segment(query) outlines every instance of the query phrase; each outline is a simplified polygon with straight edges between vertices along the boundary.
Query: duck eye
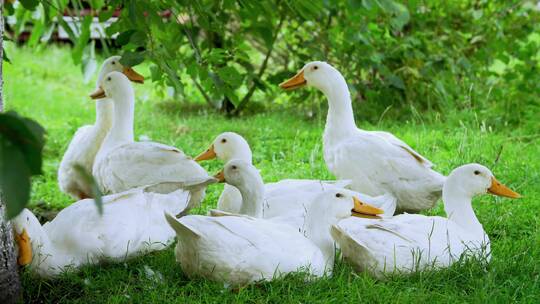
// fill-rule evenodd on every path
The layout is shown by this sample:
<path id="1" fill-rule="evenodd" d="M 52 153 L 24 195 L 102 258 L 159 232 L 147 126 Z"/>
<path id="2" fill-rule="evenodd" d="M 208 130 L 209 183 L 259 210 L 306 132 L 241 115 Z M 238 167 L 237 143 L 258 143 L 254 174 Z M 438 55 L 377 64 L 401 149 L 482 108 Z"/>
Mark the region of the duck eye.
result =
<path id="1" fill-rule="evenodd" d="M 111 64 L 114 65 L 115 65 L 115 61 L 112 61 Z"/>
<path id="2" fill-rule="evenodd" d="M 237 168 L 236 164 L 235 166 L 234 164 L 232 167 L 233 170 L 236 170 Z"/>
<path id="3" fill-rule="evenodd" d="M 225 138 L 221 140 L 222 143 L 226 143 L 227 141 Z"/>
<path id="4" fill-rule="evenodd" d="M 335 196 L 338 198 L 344 197 L 343 196 L 343 194 L 339 193 L 338 192 Z"/>
<path id="5" fill-rule="evenodd" d="M 474 173 L 475 175 L 479 175 L 480 173 L 480 171 L 479 170 L 475 170 Z"/>
<path id="6" fill-rule="evenodd" d="M 313 69 L 313 70 L 317 70 L 318 68 L 318 66 L 314 66 Z"/>
<path id="7" fill-rule="evenodd" d="M 111 77 L 107 77 L 107 81 L 111 81 Z"/>

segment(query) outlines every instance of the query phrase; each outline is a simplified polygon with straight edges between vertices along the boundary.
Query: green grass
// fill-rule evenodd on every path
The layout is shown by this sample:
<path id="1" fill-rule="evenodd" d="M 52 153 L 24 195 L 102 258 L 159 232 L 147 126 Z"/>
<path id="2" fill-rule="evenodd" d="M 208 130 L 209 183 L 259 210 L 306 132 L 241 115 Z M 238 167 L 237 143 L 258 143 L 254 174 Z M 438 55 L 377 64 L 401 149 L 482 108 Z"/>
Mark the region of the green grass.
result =
<path id="1" fill-rule="evenodd" d="M 444 271 L 418 273 L 411 277 L 396 277 L 381 283 L 364 274 L 356 274 L 346 265 L 338 262 L 334 277 L 305 284 L 300 276 L 290 276 L 274 282 L 231 291 L 216 283 L 187 279 L 175 261 L 172 248 L 123 263 L 86 267 L 77 273 L 65 275 L 54 281 L 41 280 L 25 272 L 23 278 L 25 301 L 96 303 L 205 302 L 229 303 L 243 301 L 247 302 L 342 303 L 376 302 L 380 303 L 440 301 L 444 302 L 505 303 L 514 301 L 537 302 L 540 297 L 540 239 L 538 214 L 540 210 L 540 163 L 539 130 L 533 122 L 524 124 L 530 128 L 515 126 L 493 128 L 484 124 L 480 113 L 422 114 L 413 120 L 398 123 L 382 119 L 378 126 L 357 121 L 359 127 L 391 131 L 433 161 L 441 172 L 447 174 L 455 167 L 465 163 L 476 162 L 489 166 L 499 179 L 525 196 L 519 200 L 502 199 L 486 196 L 475 199 L 474 207 L 492 241 L 493 260 L 487 268 L 475 262 L 454 266 Z M 188 110 L 177 102 L 163 101 L 149 83 L 136 87 L 136 136 L 146 135 L 153 140 L 180 147 L 188 154 L 195 155 L 204 150 L 216 135 L 224 131 L 235 131 L 245 136 L 252 146 L 255 164 L 267 182 L 288 178 L 333 178 L 326 168 L 322 156 L 321 136 L 324 125 L 324 113 L 310 118 L 302 113 L 275 107 L 268 111 L 231 119 L 209 110 Z M 59 191 L 56 181 L 56 171 L 62 155 L 75 131 L 80 125 L 92 123 L 94 118 L 94 103 L 87 96 L 93 89 L 93 83 L 83 84 L 80 69 L 72 64 L 68 49 L 55 47 L 39 50 L 9 47 L 8 51 L 13 64 L 5 64 L 5 103 L 7 110 L 15 110 L 38 121 L 47 129 L 48 135 L 45 151 L 44 175 L 34 179 L 30 208 L 43 214 L 69 205 L 73 201 Z M 214 207 L 223 185 L 209 187 L 206 200 L 196 213 L 203 213 L 208 209 Z M 146 266 L 161 274 L 163 280 L 156 280 L 144 274 Z M 221 168 L 218 161 L 203 164 L 211 173 Z M 443 215 L 443 209 L 440 205 L 428 213 Z M 150 75 L 143 65 L 143 74 Z"/>

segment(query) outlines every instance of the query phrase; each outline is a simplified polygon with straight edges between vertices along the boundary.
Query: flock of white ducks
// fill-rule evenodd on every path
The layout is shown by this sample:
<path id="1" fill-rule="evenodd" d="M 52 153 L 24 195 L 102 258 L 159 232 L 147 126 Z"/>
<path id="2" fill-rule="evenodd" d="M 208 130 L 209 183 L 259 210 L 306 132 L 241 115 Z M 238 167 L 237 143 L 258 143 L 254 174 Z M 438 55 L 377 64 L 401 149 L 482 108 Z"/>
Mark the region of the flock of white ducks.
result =
<path id="1" fill-rule="evenodd" d="M 176 238 L 176 259 L 189 277 L 199 276 L 234 286 L 275 279 L 287 273 L 302 271 L 311 279 L 331 275 L 338 247 L 342 258 L 359 271 L 367 271 L 379 279 L 396 272 L 404 274 L 420 270 L 446 267 L 463 257 L 490 257 L 489 238 L 474 213 L 471 203 L 472 196 L 487 193 L 514 198 L 520 196 L 497 181 L 489 169 L 477 164 L 462 165 L 446 177 L 432 169 L 432 163 L 394 135 L 386 132 L 361 130 L 356 127 L 349 90 L 344 78 L 335 68 L 324 62 L 308 62 L 296 76 L 279 85 L 285 89 L 295 89 L 306 85 L 316 87 L 327 96 L 329 107 L 323 138 L 325 162 L 338 181 L 288 179 L 266 185 L 252 162 L 252 152 L 246 140 L 237 133 L 226 132 L 217 136 L 208 149 L 193 160 L 178 148 L 154 142 L 136 142 L 133 135 L 135 96 L 131 81 L 143 83 L 144 78 L 132 69 L 121 65 L 119 56 L 113 56 L 104 62 L 99 73 L 95 92 L 90 95 L 96 102 L 96 121 L 94 125 L 81 127 L 75 134 L 59 166 L 58 181 L 61 190 L 79 200 L 63 210 L 51 221 L 42 226 L 32 212 L 26 209 L 12 221 L 19 254 L 19 263 L 41 276 L 52 277 L 87 264 L 121 260 L 165 248 Z M 217 181 L 226 183 L 215 210 L 206 215 L 188 215 L 190 209 L 200 205 L 208 185 Z M 73 168 L 77 163 L 92 173 L 104 195 L 103 215 L 93 205 L 91 185 Z M 442 195 L 447 217 L 402 214 L 394 216 L 394 212 L 416 212 L 432 208 Z M 212 178 L 197 162 L 214 159 L 224 162 L 224 169 Z"/>

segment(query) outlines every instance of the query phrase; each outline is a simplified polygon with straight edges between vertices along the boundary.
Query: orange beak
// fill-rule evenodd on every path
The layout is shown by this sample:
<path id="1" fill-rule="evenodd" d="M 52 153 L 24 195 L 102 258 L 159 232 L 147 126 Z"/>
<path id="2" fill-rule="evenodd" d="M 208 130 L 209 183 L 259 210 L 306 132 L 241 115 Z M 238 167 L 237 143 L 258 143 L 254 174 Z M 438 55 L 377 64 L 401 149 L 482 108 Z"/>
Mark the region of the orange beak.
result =
<path id="1" fill-rule="evenodd" d="M 16 233 L 15 234 L 15 241 L 17 244 L 19 249 L 17 263 L 22 266 L 30 264 L 32 260 L 32 249 L 30 239 L 25 229 L 24 228 L 20 234 Z"/>
<path id="2" fill-rule="evenodd" d="M 144 83 L 144 76 L 138 73 L 130 67 L 124 67 L 123 72 L 124 76 L 125 74 L 129 80 L 134 82 L 136 83 L 140 83 L 140 84 Z"/>
<path id="3" fill-rule="evenodd" d="M 98 87 L 98 89 L 89 95 L 91 99 L 101 99 L 106 97 L 105 91 L 100 87 Z"/>
<path id="4" fill-rule="evenodd" d="M 488 192 L 495 195 L 511 198 L 519 198 L 522 196 L 521 195 L 508 188 L 508 187 L 499 182 L 495 177 L 491 177 L 491 185 L 489 189 L 488 187 Z"/>
<path id="5" fill-rule="evenodd" d="M 381 218 L 377 215 L 383 214 L 385 212 L 384 211 L 378 208 L 360 201 L 357 197 L 353 197 L 354 206 L 352 210 L 352 215 L 357 217 L 368 218 Z"/>
<path id="6" fill-rule="evenodd" d="M 307 82 L 304 77 L 304 71 L 302 70 L 293 77 L 287 80 L 279 85 L 282 89 L 289 90 L 291 90 L 299 88 L 307 84 Z"/>
<path id="7" fill-rule="evenodd" d="M 214 178 L 216 178 L 220 183 L 225 182 L 224 170 L 223 169 L 220 171 L 215 175 L 214 174 Z"/>
<path id="8" fill-rule="evenodd" d="M 217 156 L 214 149 L 214 145 L 212 144 L 206 151 L 198 155 L 195 159 L 195 161 L 199 162 L 202 161 L 214 159 Z"/>

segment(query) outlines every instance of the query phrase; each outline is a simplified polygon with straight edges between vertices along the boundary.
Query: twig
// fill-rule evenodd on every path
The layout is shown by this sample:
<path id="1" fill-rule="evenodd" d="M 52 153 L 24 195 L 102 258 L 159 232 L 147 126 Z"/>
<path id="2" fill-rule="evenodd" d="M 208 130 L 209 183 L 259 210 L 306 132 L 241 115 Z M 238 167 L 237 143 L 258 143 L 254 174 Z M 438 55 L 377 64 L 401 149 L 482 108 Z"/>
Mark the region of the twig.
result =
<path id="1" fill-rule="evenodd" d="M 284 22 L 285 14 L 282 14 L 278 24 L 276 28 L 272 43 L 265 55 L 265 58 L 257 74 L 252 82 L 251 86 L 249 90 L 241 101 L 231 114 L 234 115 L 238 114 L 245 106 L 250 99 L 254 93 L 256 88 L 256 83 L 255 79 L 260 79 L 266 70 L 269 59 L 272 53 L 278 36 L 281 28 Z"/>
<path id="2" fill-rule="evenodd" d="M 501 145 L 499 150 L 497 154 L 493 164 L 492 167 L 492 168 L 495 167 L 495 166 L 498 162 L 502 153 L 504 147 L 504 143 L 503 145 Z"/>

